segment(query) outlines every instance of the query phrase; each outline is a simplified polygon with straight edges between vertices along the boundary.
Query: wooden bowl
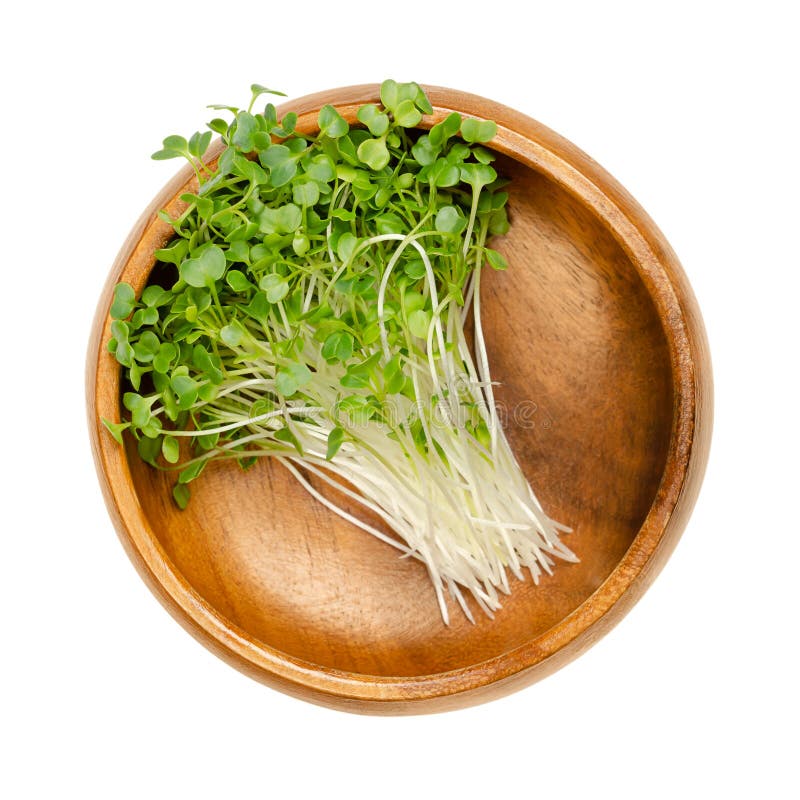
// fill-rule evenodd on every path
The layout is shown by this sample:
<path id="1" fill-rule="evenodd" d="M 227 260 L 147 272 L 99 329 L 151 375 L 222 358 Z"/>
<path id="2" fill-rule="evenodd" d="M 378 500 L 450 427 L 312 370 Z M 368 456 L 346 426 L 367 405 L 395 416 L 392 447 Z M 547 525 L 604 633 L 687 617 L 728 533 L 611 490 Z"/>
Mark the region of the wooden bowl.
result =
<path id="1" fill-rule="evenodd" d="M 212 464 L 197 485 L 187 512 L 180 512 L 171 501 L 171 481 L 116 444 L 99 420 L 120 418 L 120 368 L 104 347 L 110 335 L 108 315 L 114 283 L 124 279 L 140 292 L 171 229 L 155 217 L 158 209 L 181 209 L 180 195 L 193 184 L 189 171 L 181 172 L 151 203 L 122 247 L 99 302 L 89 349 L 87 380 L 89 426 L 99 479 L 116 529 L 137 570 L 172 615 L 203 644 L 243 672 L 275 688 L 316 703 L 359 712 L 390 714 L 429 712 L 474 704 L 511 692 L 544 677 L 580 654 L 618 622 L 655 578 L 678 541 L 699 491 L 708 453 L 712 413 L 712 384 L 708 349 L 698 307 L 677 258 L 653 222 L 616 181 L 573 145 L 528 117 L 485 99 L 453 90 L 427 87 L 437 120 L 452 111 L 497 120 L 498 170 L 510 176 L 512 230 L 497 246 L 511 263 L 507 272 L 485 272 L 484 326 L 493 376 L 504 384 L 498 394 L 513 449 L 550 515 L 575 527 L 566 541 L 581 559 L 579 564 L 562 563 L 538 586 L 518 581 L 494 621 L 480 617 L 473 626 L 454 608 L 450 627 L 444 627 L 424 568 L 323 509 L 279 466 L 266 462 L 246 473 L 229 465 Z M 299 114 L 298 129 L 312 131 L 319 107 L 332 102 L 351 123 L 359 104 L 378 101 L 378 86 L 364 85 L 318 93 L 285 105 Z"/>

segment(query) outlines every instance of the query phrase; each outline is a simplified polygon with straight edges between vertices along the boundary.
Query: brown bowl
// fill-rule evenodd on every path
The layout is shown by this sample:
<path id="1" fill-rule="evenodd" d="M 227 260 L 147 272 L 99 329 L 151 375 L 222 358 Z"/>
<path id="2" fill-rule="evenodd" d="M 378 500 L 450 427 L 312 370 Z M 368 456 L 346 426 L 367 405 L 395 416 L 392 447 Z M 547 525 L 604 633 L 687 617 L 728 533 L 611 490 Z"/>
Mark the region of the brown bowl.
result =
<path id="1" fill-rule="evenodd" d="M 192 180 L 188 169 L 175 177 L 146 210 L 122 248 L 100 298 L 89 350 L 87 377 L 88 415 L 94 456 L 107 505 L 124 547 L 145 581 L 173 616 L 208 648 L 251 677 L 306 700 L 353 711 L 385 714 L 430 712 L 478 703 L 516 690 L 546 676 L 584 651 L 622 618 L 658 574 L 679 539 L 699 491 L 710 445 L 712 388 L 709 354 L 698 306 L 676 256 L 649 217 L 605 171 L 570 143 L 526 116 L 485 99 L 449 89 L 426 87 L 437 119 L 452 111 L 497 120 L 498 169 L 511 177 L 511 232 L 497 244 L 510 262 L 509 270 L 485 275 L 484 326 L 493 376 L 504 384 L 498 392 L 512 448 L 550 515 L 575 527 L 567 542 L 581 559 L 579 564 L 562 564 L 538 586 L 518 581 L 494 621 L 480 617 L 474 625 L 454 611 L 450 627 L 444 627 L 425 569 L 332 514 L 311 499 L 280 466 L 265 461 L 247 473 L 218 463 L 205 471 L 187 511 L 180 512 L 171 501 L 171 481 L 116 444 L 99 422 L 120 417 L 120 368 L 104 347 L 110 335 L 108 314 L 114 283 L 124 279 L 140 292 L 171 229 L 155 216 L 161 207 L 175 212 Z M 312 95 L 285 105 L 299 114 L 298 129 L 312 131 L 320 106 L 332 102 L 351 123 L 359 104 L 378 101 L 378 86 L 365 84 Z"/>

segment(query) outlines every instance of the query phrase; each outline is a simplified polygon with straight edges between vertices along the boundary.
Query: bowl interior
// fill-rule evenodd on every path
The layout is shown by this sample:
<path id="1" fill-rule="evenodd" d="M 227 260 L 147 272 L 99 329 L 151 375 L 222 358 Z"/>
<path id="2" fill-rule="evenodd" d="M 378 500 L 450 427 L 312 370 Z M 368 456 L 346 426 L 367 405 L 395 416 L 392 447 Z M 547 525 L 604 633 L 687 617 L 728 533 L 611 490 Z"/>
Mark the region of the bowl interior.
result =
<path id="1" fill-rule="evenodd" d="M 511 159 L 500 159 L 497 169 L 512 178 L 509 206 L 512 231 L 495 244 L 509 260 L 509 271 L 484 273 L 484 326 L 493 378 L 503 383 L 496 392 L 506 430 L 521 466 L 549 515 L 575 528 L 566 541 L 581 559 L 579 564 L 562 563 L 539 583 L 513 581 L 513 591 L 492 623 L 478 611 L 475 626 L 451 603 L 451 626 L 444 627 L 425 569 L 327 511 L 307 494 L 282 467 L 265 459 L 248 473 L 231 464 L 213 464 L 193 486 L 193 498 L 186 512 L 177 511 L 171 500 L 171 479 L 144 465 L 135 454 L 128 454 L 134 486 L 143 510 L 175 568 L 210 605 L 249 636 L 277 650 L 319 666 L 378 676 L 418 676 L 469 666 L 504 653 L 536 638 L 587 600 L 619 562 L 636 535 L 655 497 L 665 465 L 673 415 L 673 392 L 667 343 L 657 312 L 633 264 L 605 227 L 576 200 L 545 176 Z"/>

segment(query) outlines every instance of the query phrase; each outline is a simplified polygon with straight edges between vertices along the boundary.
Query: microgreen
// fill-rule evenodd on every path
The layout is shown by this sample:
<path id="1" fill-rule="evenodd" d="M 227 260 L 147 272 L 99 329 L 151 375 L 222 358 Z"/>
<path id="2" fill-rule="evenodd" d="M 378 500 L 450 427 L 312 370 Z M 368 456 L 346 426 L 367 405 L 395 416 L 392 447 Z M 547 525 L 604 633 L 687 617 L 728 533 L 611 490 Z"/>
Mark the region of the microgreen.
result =
<path id="1" fill-rule="evenodd" d="M 482 143 L 491 141 L 495 136 L 497 131 L 496 122 L 485 120 L 480 120 L 472 118 L 465 118 L 461 124 L 461 133 L 464 141 L 471 143 L 480 142 Z"/>
<path id="2" fill-rule="evenodd" d="M 445 622 L 448 592 L 472 619 L 462 589 L 490 616 L 508 587 L 507 570 L 520 578 L 525 567 L 535 580 L 553 565 L 553 557 L 575 558 L 559 539 L 559 527 L 545 516 L 509 448 L 495 408 L 480 313 L 480 274 L 485 265 L 503 271 L 509 263 L 488 240 L 509 230 L 505 184 L 492 166 L 495 123 L 450 113 L 431 127 L 433 107 L 418 83 L 383 82 L 379 102 L 362 105 L 350 122 L 331 104 L 319 109 L 316 129 L 298 129 L 297 114 L 280 115 L 271 103 L 256 111 L 258 98 L 278 92 L 253 83 L 249 107 L 213 106 L 231 119 L 214 118 L 203 133 L 166 137 L 153 159 L 185 158 L 196 172 L 197 188 L 182 197 L 187 209 L 174 219 L 161 212 L 175 236 L 154 255 L 167 269 L 137 297 L 132 286 L 120 282 L 113 292 L 109 353 L 124 369 L 123 421 L 103 421 L 116 442 L 132 435 L 141 458 L 159 469 L 176 471 L 173 501 L 182 509 L 190 502 L 190 487 L 211 460 L 235 460 L 246 469 L 260 456 L 276 458 L 314 496 L 358 526 L 427 564 Z M 341 509 L 309 482 L 308 476 L 360 502 L 395 533 L 399 540 Z M 217 164 L 204 161 L 214 131 L 222 138 Z M 475 331 L 474 354 L 464 331 L 470 312 Z"/>

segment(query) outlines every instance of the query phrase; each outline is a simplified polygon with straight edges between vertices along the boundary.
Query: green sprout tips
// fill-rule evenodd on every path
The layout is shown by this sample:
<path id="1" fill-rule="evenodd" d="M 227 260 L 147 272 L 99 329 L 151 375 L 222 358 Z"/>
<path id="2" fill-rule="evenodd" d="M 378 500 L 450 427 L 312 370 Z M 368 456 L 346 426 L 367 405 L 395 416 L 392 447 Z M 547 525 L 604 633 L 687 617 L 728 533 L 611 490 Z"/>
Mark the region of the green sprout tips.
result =
<path id="1" fill-rule="evenodd" d="M 140 297 L 124 282 L 114 292 L 109 350 L 125 370 L 124 422 L 105 424 L 118 441 L 132 434 L 142 458 L 156 468 L 176 470 L 175 501 L 182 509 L 190 500 L 189 485 L 210 461 L 231 459 L 248 468 L 262 455 L 276 459 L 321 504 L 427 567 L 445 623 L 448 619 L 447 594 L 473 619 L 465 593 L 490 617 L 509 588 L 508 572 L 521 579 L 526 569 L 535 581 L 559 559 L 577 560 L 558 538 L 567 529 L 547 517 L 518 465 L 499 422 L 481 322 L 481 271 L 508 267 L 504 257 L 487 242 L 508 230 L 506 182 L 493 169 L 494 153 L 483 146 L 496 135 L 496 123 L 448 114 L 424 133 L 417 127 L 434 109 L 417 83 L 383 82 L 379 104 L 362 105 L 352 125 L 330 104 L 319 110 L 317 130 L 297 129 L 296 114 L 279 116 L 271 103 L 254 113 L 258 98 L 273 91 L 254 84 L 248 110 L 222 106 L 232 120 L 213 119 L 205 133 L 168 137 L 153 158 L 186 158 L 197 176 L 197 190 L 183 195 L 185 209 L 176 219 L 161 214 L 174 228 L 173 240 L 155 254 L 160 263 Z M 385 523 L 390 534 L 346 512 L 329 499 L 337 492 L 357 501 Z M 212 131 L 222 136 L 219 159 L 206 159 Z M 464 331 L 469 320 L 475 328 L 472 348 Z"/>

